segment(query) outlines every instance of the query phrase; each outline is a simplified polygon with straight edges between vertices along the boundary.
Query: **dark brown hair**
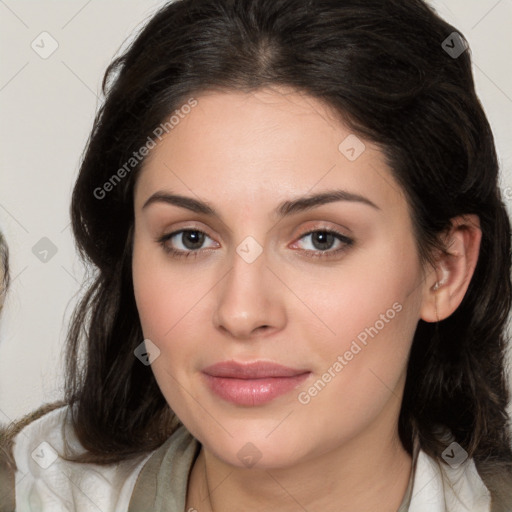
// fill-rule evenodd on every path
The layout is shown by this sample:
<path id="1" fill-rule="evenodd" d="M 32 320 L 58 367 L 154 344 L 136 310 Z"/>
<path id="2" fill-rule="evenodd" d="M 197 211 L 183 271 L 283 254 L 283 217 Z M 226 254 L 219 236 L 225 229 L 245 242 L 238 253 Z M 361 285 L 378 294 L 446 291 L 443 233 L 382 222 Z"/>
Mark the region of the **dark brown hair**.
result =
<path id="1" fill-rule="evenodd" d="M 7 293 L 10 283 L 9 260 L 9 252 L 8 247 L 2 232 L 0 232 L 0 311 L 2 310 L 4 303 L 5 297 Z"/>
<path id="2" fill-rule="evenodd" d="M 478 264 L 463 303 L 450 317 L 434 325 L 419 320 L 412 347 L 398 429 L 404 446 L 410 453 L 415 435 L 426 453 L 440 461 L 446 444 L 437 433 L 445 427 L 474 460 L 497 505 L 511 506 L 512 458 L 507 405 L 509 401 L 505 371 L 505 326 L 511 303 L 511 268 L 510 223 L 498 188 L 498 164 L 490 126 L 475 92 L 469 48 L 456 57 L 441 45 L 456 29 L 442 19 L 421 0 L 179 0 L 165 5 L 152 17 L 126 51 L 109 65 L 103 83 L 105 101 L 97 114 L 73 193 L 71 212 L 73 231 L 81 255 L 97 269 L 75 313 L 68 333 L 66 400 L 72 407 L 74 427 L 88 454 L 75 460 L 109 463 L 159 447 L 169 436 L 178 423 L 160 391 L 151 370 L 134 357 L 134 349 L 144 340 L 134 297 L 131 272 L 134 182 L 143 160 L 99 198 L 96 192 L 128 161 L 172 112 L 203 91 L 252 91 L 265 86 L 286 85 L 320 100 L 339 114 L 355 133 L 379 145 L 407 198 L 414 224 L 418 250 L 423 262 L 430 261 L 453 217 L 472 213 L 479 216 L 483 234 Z"/>

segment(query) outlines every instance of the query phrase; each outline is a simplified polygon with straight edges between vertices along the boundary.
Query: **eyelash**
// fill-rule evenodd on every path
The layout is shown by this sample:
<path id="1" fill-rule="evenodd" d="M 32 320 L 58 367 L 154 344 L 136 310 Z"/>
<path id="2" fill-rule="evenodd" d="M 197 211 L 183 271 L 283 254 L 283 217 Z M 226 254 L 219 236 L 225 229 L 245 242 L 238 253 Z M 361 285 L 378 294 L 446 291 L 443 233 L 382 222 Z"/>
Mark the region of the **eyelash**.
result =
<path id="1" fill-rule="evenodd" d="M 312 258 L 332 258 L 343 253 L 354 244 L 354 240 L 333 229 L 315 229 L 302 234 L 299 238 L 299 240 L 309 235 L 316 233 L 324 233 L 333 235 L 344 244 L 340 249 L 322 251 L 318 250 L 314 251 L 308 250 L 301 250 Z M 198 229 L 182 229 L 162 236 L 157 238 L 156 242 L 160 244 L 166 253 L 177 259 L 190 257 L 197 258 L 202 250 L 194 250 L 184 251 L 171 248 L 166 245 L 167 241 L 176 235 L 181 233 L 190 232 L 200 233 L 208 236 L 205 232 Z"/>

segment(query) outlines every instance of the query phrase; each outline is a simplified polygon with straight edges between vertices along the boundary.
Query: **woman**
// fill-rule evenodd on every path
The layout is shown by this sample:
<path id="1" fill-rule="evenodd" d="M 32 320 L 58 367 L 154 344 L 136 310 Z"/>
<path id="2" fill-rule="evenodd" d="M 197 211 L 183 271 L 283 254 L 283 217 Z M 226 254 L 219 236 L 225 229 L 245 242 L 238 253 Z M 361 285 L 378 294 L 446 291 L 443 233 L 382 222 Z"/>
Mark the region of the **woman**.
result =
<path id="1" fill-rule="evenodd" d="M 510 224 L 498 189 L 498 167 L 492 133 L 474 89 L 469 51 L 463 37 L 420 0 L 353 1 L 325 0 L 182 0 L 168 4 L 153 17 L 126 52 L 110 65 L 103 82 L 106 100 L 98 113 L 72 196 L 73 230 L 82 256 L 97 267 L 95 279 L 75 313 L 68 338 L 66 399 L 18 423 L 7 436 L 6 448 L 17 468 L 14 494 L 17 510 L 213 511 L 252 510 L 412 511 L 512 511 L 512 460 L 504 363 L 506 317 L 511 307 Z"/>

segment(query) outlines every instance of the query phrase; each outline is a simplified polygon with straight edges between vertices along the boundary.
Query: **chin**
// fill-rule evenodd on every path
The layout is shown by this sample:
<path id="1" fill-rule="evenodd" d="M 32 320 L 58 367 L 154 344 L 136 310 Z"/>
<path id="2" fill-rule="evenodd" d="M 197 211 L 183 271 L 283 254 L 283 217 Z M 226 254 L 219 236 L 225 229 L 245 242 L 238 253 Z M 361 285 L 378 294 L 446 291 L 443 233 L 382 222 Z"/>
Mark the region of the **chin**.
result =
<path id="1" fill-rule="evenodd" d="M 283 432 L 281 436 L 268 435 L 268 430 L 255 435 L 254 431 L 248 432 L 240 432 L 232 437 L 226 435 L 221 439 L 217 436 L 200 436 L 204 439 L 198 438 L 205 448 L 225 463 L 238 468 L 257 469 L 274 469 L 287 467 L 300 461 L 303 457 L 307 457 L 306 447 L 297 439 L 290 438 L 289 432 Z M 296 449 L 301 446 L 301 450 Z"/>

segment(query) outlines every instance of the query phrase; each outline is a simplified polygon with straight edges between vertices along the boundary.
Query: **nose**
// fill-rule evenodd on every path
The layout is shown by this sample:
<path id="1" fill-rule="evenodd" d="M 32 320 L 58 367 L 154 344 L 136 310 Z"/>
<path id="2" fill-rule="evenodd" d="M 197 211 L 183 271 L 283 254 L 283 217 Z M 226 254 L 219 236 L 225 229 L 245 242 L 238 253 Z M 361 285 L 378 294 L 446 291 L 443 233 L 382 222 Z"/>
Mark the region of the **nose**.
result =
<path id="1" fill-rule="evenodd" d="M 264 250 L 254 261 L 250 262 L 237 253 L 234 254 L 232 267 L 217 288 L 216 306 L 213 320 L 215 327 L 229 334 L 232 338 L 246 341 L 263 334 L 267 335 L 284 327 L 286 320 L 283 285 L 275 275 L 275 270 L 271 271 L 268 266 L 268 259 Z"/>

